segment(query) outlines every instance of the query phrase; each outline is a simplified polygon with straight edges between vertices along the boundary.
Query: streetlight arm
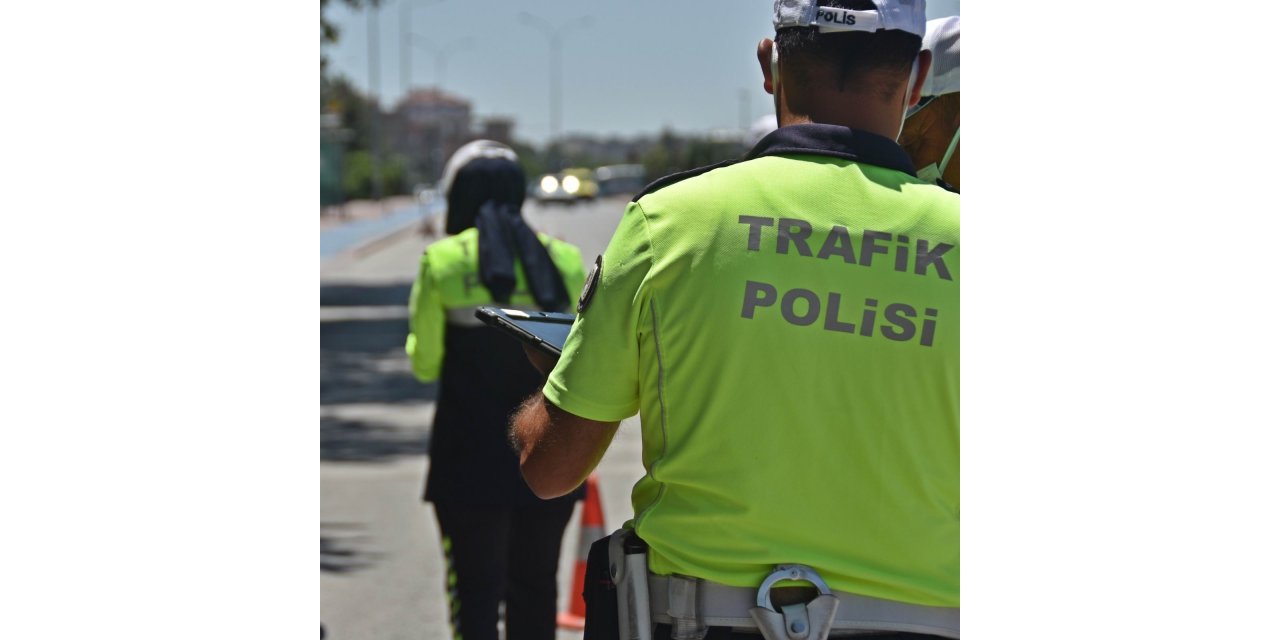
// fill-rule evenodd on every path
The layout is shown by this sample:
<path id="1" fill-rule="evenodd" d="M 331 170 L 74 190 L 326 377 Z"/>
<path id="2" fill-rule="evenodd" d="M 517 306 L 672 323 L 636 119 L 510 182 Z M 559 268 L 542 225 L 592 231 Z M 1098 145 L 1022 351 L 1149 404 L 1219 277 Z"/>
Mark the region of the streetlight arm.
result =
<path id="1" fill-rule="evenodd" d="M 469 36 L 454 41 L 447 44 L 442 47 L 437 45 L 435 40 L 415 33 L 409 33 L 413 45 L 420 47 L 434 54 L 450 53 L 463 50 L 474 44 L 474 38 Z"/>
<path id="2" fill-rule="evenodd" d="M 518 15 L 518 19 L 522 24 L 533 27 L 544 33 L 549 39 L 553 39 L 557 34 L 556 28 L 546 20 L 527 11 L 521 11 Z"/>
<path id="3" fill-rule="evenodd" d="M 438 51 L 438 48 L 433 39 L 414 33 L 409 33 L 412 45 L 420 47 L 434 53 Z"/>
<path id="4" fill-rule="evenodd" d="M 412 83 L 411 58 L 410 52 L 412 35 L 411 31 L 413 10 L 425 8 L 430 5 L 442 3 L 447 0 L 416 0 L 402 0 L 400 4 L 400 37 L 399 42 L 402 91 L 409 91 Z M 372 0 L 371 4 L 375 6 L 379 4 L 379 0 Z"/>
<path id="5" fill-rule="evenodd" d="M 560 37 L 570 29 L 581 27 L 590 27 L 594 22 L 594 16 L 586 15 L 574 20 L 564 23 L 557 27 L 545 19 L 526 11 L 521 11 L 518 15 L 518 19 L 521 23 L 539 30 L 551 40 Z"/>
<path id="6" fill-rule="evenodd" d="M 589 15 L 583 16 L 556 27 L 546 20 L 527 11 L 521 11 L 517 16 L 520 23 L 538 30 L 547 38 L 550 51 L 550 110 L 549 144 L 554 146 L 559 136 L 562 85 L 561 76 L 561 47 L 564 33 L 576 27 L 589 27 L 594 19 Z"/>

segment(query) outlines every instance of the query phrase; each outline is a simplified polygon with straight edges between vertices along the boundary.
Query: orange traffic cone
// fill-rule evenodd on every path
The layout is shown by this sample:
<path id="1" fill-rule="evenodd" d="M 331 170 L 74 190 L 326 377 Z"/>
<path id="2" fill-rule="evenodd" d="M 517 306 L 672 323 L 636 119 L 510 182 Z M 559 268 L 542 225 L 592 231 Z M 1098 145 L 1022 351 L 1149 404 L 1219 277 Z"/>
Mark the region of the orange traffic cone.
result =
<path id="1" fill-rule="evenodd" d="M 558 613 L 557 622 L 560 627 L 569 629 L 582 630 L 585 625 L 585 603 L 582 597 L 584 588 L 587 557 L 592 543 L 606 535 L 604 529 L 604 519 L 596 475 L 592 473 L 586 481 L 586 494 L 582 511 L 579 549 L 572 591 L 569 596 L 569 610 Z"/>

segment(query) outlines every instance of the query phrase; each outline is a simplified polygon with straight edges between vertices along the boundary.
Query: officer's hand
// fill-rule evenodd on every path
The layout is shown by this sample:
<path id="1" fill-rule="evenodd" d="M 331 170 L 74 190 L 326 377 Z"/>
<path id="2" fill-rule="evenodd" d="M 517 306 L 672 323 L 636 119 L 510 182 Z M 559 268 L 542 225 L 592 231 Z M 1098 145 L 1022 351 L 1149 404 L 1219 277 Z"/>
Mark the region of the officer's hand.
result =
<path id="1" fill-rule="evenodd" d="M 546 378 L 557 364 L 558 358 L 547 354 L 526 344 L 522 344 L 527 357 L 534 367 Z"/>

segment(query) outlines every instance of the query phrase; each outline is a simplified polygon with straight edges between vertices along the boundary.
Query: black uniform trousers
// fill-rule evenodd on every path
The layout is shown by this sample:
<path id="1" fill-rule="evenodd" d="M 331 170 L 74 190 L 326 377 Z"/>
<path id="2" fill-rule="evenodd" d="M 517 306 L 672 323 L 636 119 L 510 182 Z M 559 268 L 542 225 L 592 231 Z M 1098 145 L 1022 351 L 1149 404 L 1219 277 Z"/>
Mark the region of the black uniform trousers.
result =
<path id="1" fill-rule="evenodd" d="M 554 640 L 556 635 L 557 573 L 562 537 L 575 503 L 569 499 L 523 506 L 479 506 L 435 503 L 435 509 L 448 565 L 446 584 L 454 636 L 463 640 L 496 640 L 499 603 L 505 601 L 505 637 L 509 640 Z"/>

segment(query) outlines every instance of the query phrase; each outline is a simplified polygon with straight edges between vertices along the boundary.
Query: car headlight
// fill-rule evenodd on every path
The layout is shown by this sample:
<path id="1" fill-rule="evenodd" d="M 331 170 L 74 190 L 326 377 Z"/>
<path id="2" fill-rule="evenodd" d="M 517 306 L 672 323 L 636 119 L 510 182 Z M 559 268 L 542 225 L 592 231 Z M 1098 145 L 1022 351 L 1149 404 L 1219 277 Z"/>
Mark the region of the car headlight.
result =
<path id="1" fill-rule="evenodd" d="M 580 187 L 580 180 L 574 176 L 567 176 L 563 178 L 563 186 L 565 191 L 571 194 L 577 193 Z"/>
<path id="2" fill-rule="evenodd" d="M 543 177 L 540 182 L 540 187 L 543 192 L 550 193 L 556 191 L 559 185 L 557 179 L 553 176 L 548 175 Z"/>

